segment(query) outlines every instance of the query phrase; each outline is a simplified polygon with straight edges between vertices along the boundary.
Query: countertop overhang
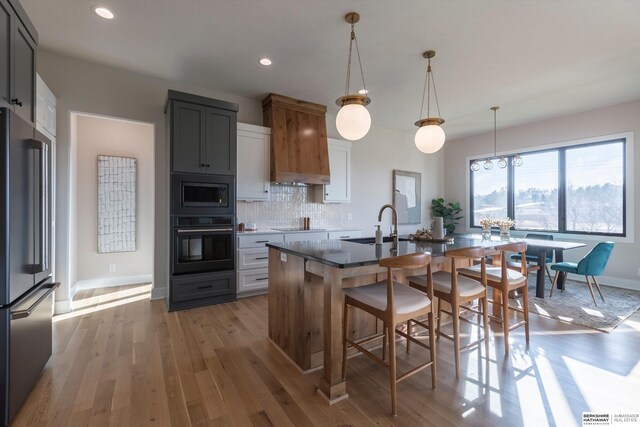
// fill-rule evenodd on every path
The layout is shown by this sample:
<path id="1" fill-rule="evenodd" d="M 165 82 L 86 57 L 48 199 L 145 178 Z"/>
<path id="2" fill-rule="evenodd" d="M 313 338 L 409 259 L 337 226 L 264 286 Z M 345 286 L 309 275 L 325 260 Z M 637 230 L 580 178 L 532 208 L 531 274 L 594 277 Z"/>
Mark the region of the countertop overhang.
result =
<path id="1" fill-rule="evenodd" d="M 554 241 L 516 238 L 512 237 L 507 241 L 502 241 L 497 235 L 488 240 L 483 240 L 480 235 L 453 235 L 454 239 L 453 243 L 399 241 L 396 246 L 392 242 L 379 245 L 373 244 L 363 244 L 340 240 L 303 241 L 286 243 L 267 243 L 266 246 L 283 252 L 327 265 L 339 268 L 348 268 L 376 264 L 380 259 L 414 253 L 429 253 L 433 256 L 444 256 L 445 251 L 459 248 L 480 247 L 491 248 L 504 244 L 526 241 L 531 248 L 553 249 L 557 248 L 566 249 L 585 246 L 581 243 L 573 243 Z"/>

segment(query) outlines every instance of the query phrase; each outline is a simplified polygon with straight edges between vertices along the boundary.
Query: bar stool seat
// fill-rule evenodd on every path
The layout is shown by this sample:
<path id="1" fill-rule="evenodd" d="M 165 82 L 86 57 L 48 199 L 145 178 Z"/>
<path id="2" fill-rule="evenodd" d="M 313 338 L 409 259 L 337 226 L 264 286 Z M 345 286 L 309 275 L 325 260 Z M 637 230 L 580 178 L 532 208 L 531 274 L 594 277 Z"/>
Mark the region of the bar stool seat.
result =
<path id="1" fill-rule="evenodd" d="M 484 294 L 486 288 L 482 284 L 476 280 L 468 278 L 460 275 L 457 282 L 459 296 L 465 298 L 474 296 Z M 442 271 L 433 273 L 433 281 L 434 291 L 437 292 L 450 293 L 452 286 L 450 273 Z M 426 288 L 426 278 L 422 276 L 412 276 L 410 281 Z"/>
<path id="2" fill-rule="evenodd" d="M 508 284 L 509 287 L 517 287 L 527 280 L 527 277 L 521 273 L 523 272 L 507 269 L 506 272 Z M 502 281 L 502 271 L 500 266 L 487 266 L 486 268 L 487 280 L 498 282 Z M 463 268 L 458 269 L 459 274 L 479 279 L 481 276 L 481 270 L 480 265 Z"/>
<path id="3" fill-rule="evenodd" d="M 394 303 L 396 314 L 405 314 L 414 312 L 429 307 L 431 302 L 426 294 L 415 289 L 394 281 L 393 286 Z M 387 310 L 387 284 L 386 280 L 375 284 L 345 289 L 344 292 L 348 297 L 381 311 Z"/>

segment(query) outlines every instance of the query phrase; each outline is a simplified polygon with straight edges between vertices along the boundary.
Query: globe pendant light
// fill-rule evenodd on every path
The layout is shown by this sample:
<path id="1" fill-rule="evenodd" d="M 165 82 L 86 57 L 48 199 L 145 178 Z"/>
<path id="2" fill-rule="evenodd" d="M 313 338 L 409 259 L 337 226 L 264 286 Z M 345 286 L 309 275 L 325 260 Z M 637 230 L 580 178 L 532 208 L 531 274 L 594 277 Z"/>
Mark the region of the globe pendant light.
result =
<path id="1" fill-rule="evenodd" d="M 371 117 L 366 107 L 371 101 L 367 93 L 357 40 L 354 29 L 354 24 L 358 22 L 360 18 L 359 14 L 355 12 L 350 12 L 345 17 L 345 21 L 351 25 L 348 62 L 345 92 L 345 95 L 336 100 L 337 105 L 341 107 L 336 117 L 336 127 L 341 136 L 348 140 L 355 141 L 364 137 L 369 131 L 371 124 Z M 362 79 L 363 89 L 358 94 L 350 94 L 349 89 L 351 68 L 352 50 L 354 42 Z"/>
<path id="2" fill-rule="evenodd" d="M 439 117 L 430 117 L 430 99 L 431 87 L 433 87 L 434 96 L 438 113 L 440 117 L 440 112 L 436 89 L 430 60 L 435 56 L 435 51 L 430 50 L 423 53 L 423 57 L 427 59 L 428 63 L 426 73 L 421 106 L 420 117 L 422 117 L 424 104 L 425 92 L 427 96 L 427 117 L 419 120 L 414 124 L 419 127 L 415 135 L 415 144 L 419 151 L 428 154 L 434 153 L 441 149 L 444 144 L 446 136 L 444 131 L 440 125 L 444 123 L 443 119 Z"/>

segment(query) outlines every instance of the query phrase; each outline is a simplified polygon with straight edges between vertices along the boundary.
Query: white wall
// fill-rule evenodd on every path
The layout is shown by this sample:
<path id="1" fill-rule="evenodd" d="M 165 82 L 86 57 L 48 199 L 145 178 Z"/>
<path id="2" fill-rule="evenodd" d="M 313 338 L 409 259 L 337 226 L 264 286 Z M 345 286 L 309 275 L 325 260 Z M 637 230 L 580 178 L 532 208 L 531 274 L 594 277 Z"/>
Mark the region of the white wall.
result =
<path id="1" fill-rule="evenodd" d="M 169 88 L 239 103 L 239 120 L 247 123 L 261 125 L 262 119 L 261 105 L 259 101 L 188 84 L 170 81 L 75 59 L 42 50 L 38 50 L 38 72 L 58 98 L 57 113 L 57 160 L 58 174 L 56 178 L 57 200 L 56 214 L 57 220 L 56 262 L 57 278 L 62 284 L 60 290 L 56 292 L 57 307 L 63 307 L 70 297 L 71 287 L 77 281 L 77 271 L 74 227 L 69 226 L 75 222 L 75 190 L 69 177 L 74 173 L 70 136 L 70 113 L 75 111 L 152 123 L 156 130 L 154 137 L 155 173 L 155 211 L 154 284 L 153 297 L 161 298 L 164 294 L 168 269 L 168 205 L 167 201 L 168 177 L 166 161 L 163 105 Z"/>
<path id="2" fill-rule="evenodd" d="M 630 131 L 635 133 L 635 139 L 640 135 L 640 100 L 587 112 L 499 130 L 498 149 L 506 151 L 533 149 L 538 146 L 608 135 Z M 444 173 L 444 192 L 448 199 L 460 200 L 467 213 L 469 203 L 466 199 L 467 177 L 466 171 L 468 167 L 465 159 L 469 156 L 481 156 L 493 152 L 493 137 L 492 132 L 451 141 L 445 144 L 444 160 L 447 167 Z M 606 270 L 604 283 L 614 284 L 631 288 L 640 289 L 638 270 L 640 266 L 640 245 L 635 237 L 632 242 L 626 243 L 617 242 Z M 565 252 L 565 261 L 577 261 L 596 243 L 593 239 L 585 240 L 586 248 Z M 640 173 L 635 170 L 633 182 L 626 183 L 634 188 L 634 211 L 638 212 L 638 203 L 640 199 Z M 628 224 L 637 232 L 640 228 L 640 219 L 636 216 L 627 217 Z M 636 166 L 640 157 L 640 144 L 635 140 L 634 148 L 634 162 Z M 570 239 L 564 240 L 579 240 L 578 238 Z"/>
<path id="3" fill-rule="evenodd" d="M 168 171 L 163 108 L 168 88 L 239 103 L 238 121 L 262 126 L 262 112 L 261 99 L 268 94 L 268 88 L 254 98 L 243 97 L 181 82 L 175 82 L 71 58 L 39 49 L 38 71 L 58 98 L 57 115 L 57 130 L 58 146 L 57 159 L 58 175 L 56 180 L 57 196 L 58 239 L 56 243 L 58 278 L 62 283 L 61 291 L 56 293 L 57 301 L 70 299 L 70 287 L 77 279 L 78 267 L 74 263 L 77 256 L 73 223 L 75 212 L 75 190 L 70 179 L 74 172 L 70 138 L 71 112 L 80 112 L 147 122 L 155 125 L 154 147 L 155 163 L 154 287 L 152 297 L 161 298 L 164 294 L 168 272 Z M 348 227 L 361 228 L 365 235 L 373 235 L 373 226 L 377 221 L 378 210 L 383 204 L 392 202 L 392 169 L 422 172 L 422 201 L 424 225 L 429 223 L 431 198 L 443 193 L 442 176 L 442 152 L 429 156 L 419 153 L 413 143 L 413 135 L 374 126 L 366 137 L 352 145 L 352 195 L 351 212 L 354 220 L 342 223 Z M 339 138 L 333 116 L 327 115 L 328 137 Z M 416 225 L 400 226 L 400 233 L 414 232 Z M 386 212 L 382 222 L 390 225 L 390 214 Z"/>
<path id="4" fill-rule="evenodd" d="M 151 277 L 153 269 L 154 165 L 154 129 L 152 125 L 93 116 L 77 115 L 77 215 L 76 229 L 77 249 L 77 281 L 91 284 L 100 279 L 146 275 Z M 109 155 L 135 158 L 137 162 L 136 203 L 136 250 L 132 252 L 98 254 L 97 249 L 97 155 Z M 115 271 L 111 273 L 109 268 L 112 263 L 115 267 Z"/>
<path id="5" fill-rule="evenodd" d="M 418 151 L 413 140 L 414 135 L 373 126 L 368 134 L 361 140 L 353 142 L 352 151 L 352 194 L 350 208 L 354 220 L 350 222 L 342 218 L 341 225 L 361 228 L 364 236 L 373 236 L 379 210 L 385 203 L 392 203 L 393 187 L 392 173 L 394 169 L 421 173 L 422 203 L 422 225 L 428 227 L 431 219 L 430 207 L 432 198 L 443 194 L 443 151 L 429 156 Z M 332 137 L 340 138 L 335 129 L 335 117 L 327 117 L 328 134 Z M 391 222 L 391 212 L 384 212 L 382 222 L 383 234 L 387 235 Z M 404 225 L 399 227 L 400 234 L 406 234 L 417 231 L 418 225 Z"/>

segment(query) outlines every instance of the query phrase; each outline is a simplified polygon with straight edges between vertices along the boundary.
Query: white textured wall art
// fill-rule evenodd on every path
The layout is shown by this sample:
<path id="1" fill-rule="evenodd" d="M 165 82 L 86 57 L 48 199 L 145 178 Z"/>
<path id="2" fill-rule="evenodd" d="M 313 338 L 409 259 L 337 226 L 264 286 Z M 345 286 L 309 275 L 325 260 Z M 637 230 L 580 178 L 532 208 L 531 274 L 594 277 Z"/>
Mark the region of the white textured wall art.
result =
<path id="1" fill-rule="evenodd" d="M 98 155 L 98 253 L 127 252 L 136 251 L 136 186 L 137 160 L 133 158 Z"/>

